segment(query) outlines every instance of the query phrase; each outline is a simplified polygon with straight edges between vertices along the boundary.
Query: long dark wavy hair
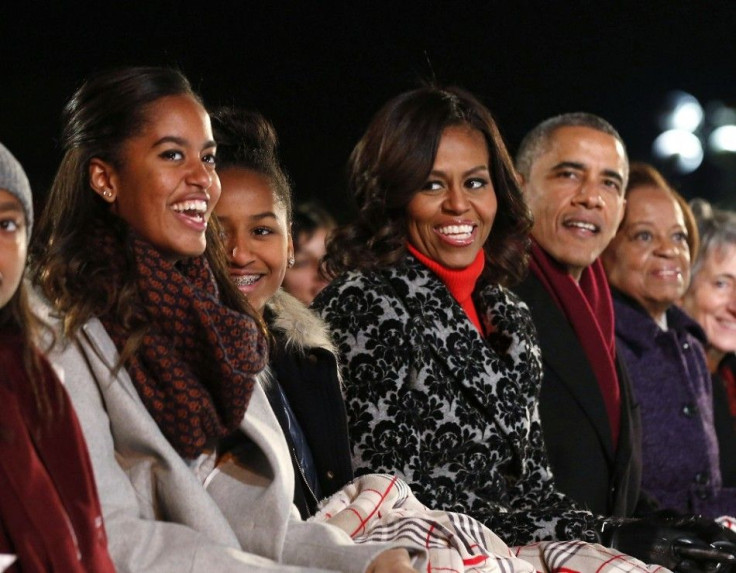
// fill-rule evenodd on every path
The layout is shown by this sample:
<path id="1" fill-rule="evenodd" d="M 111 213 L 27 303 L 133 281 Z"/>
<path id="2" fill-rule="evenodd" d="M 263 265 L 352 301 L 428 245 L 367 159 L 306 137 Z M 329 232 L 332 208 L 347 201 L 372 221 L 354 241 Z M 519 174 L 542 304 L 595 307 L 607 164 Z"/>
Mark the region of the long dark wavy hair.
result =
<path id="1" fill-rule="evenodd" d="M 148 113 L 152 105 L 163 97 L 187 95 L 201 103 L 187 79 L 177 70 L 155 67 L 133 67 L 104 72 L 84 82 L 65 106 L 62 117 L 63 125 L 61 141 L 64 155 L 48 196 L 45 209 L 38 224 L 31 259 L 32 278 L 63 317 L 63 331 L 66 336 L 73 336 L 81 325 L 94 316 L 112 313 L 131 335 L 121 355 L 121 365 L 137 351 L 147 327 L 137 318 L 138 298 L 132 255 L 126 244 L 128 225 L 111 212 L 108 205 L 90 186 L 89 173 L 90 159 L 99 158 L 117 167 L 121 164 L 123 143 L 140 133 L 150 119 Z M 228 277 L 226 258 L 217 222 L 213 216 L 207 229 L 205 256 L 213 271 L 223 304 L 252 316 L 262 325 L 260 319 Z M 117 237 L 131 271 L 121 284 L 110 284 L 107 265 L 95 257 L 89 241 L 93 228 L 105 224 Z"/>
<path id="2" fill-rule="evenodd" d="M 373 270 L 396 265 L 405 256 L 407 237 L 406 207 L 416 192 L 421 189 L 433 166 L 440 140 L 445 129 L 452 126 L 467 126 L 480 132 L 486 141 L 490 157 L 490 172 L 498 203 L 498 208 L 491 233 L 484 246 L 486 261 L 484 275 L 492 282 L 508 286 L 520 281 L 526 273 L 529 241 L 528 237 L 532 222 L 531 215 L 522 197 L 513 165 L 493 117 L 486 107 L 467 91 L 456 87 L 444 88 L 426 86 L 400 95 L 392 99 L 374 116 L 365 133 L 352 152 L 348 164 L 348 187 L 358 207 L 357 219 L 335 230 L 328 241 L 324 269 L 327 276 L 332 277 L 349 270 Z"/>

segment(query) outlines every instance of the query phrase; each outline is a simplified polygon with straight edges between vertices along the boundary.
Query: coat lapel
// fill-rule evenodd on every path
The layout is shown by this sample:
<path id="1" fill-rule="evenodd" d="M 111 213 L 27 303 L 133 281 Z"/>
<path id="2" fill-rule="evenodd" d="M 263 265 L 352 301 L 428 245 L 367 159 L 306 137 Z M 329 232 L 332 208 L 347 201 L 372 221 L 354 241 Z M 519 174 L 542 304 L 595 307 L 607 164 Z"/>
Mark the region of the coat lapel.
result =
<path id="1" fill-rule="evenodd" d="M 552 299 L 542 284 L 533 274 L 529 274 L 526 280 L 514 289 L 529 306 L 539 339 L 544 364 L 553 371 L 575 398 L 595 429 L 610 461 L 615 457 L 608 417 L 596 377 L 569 321 Z"/>
<path id="2" fill-rule="evenodd" d="M 120 385 L 133 400 L 145 407 L 125 368 L 116 369 L 119 356 L 116 346 L 105 330 L 99 319 L 93 318 L 82 326 L 82 328 L 90 347 L 103 367 L 97 376 L 98 384 L 104 392 L 112 384 Z"/>
<path id="3" fill-rule="evenodd" d="M 262 389 L 256 384 L 248 409 L 239 427 L 246 437 L 226 463 L 220 464 L 202 484 L 194 472 L 172 447 L 146 409 L 125 369 L 113 371 L 118 355 L 113 342 L 96 318 L 83 326 L 87 344 L 82 345 L 85 353 L 93 352 L 98 361 L 87 356 L 101 390 L 115 439 L 117 463 L 123 468 L 140 496 L 146 496 L 144 507 L 156 507 L 161 497 L 167 510 L 175 513 L 166 517 L 205 532 L 220 542 L 276 560 L 280 560 L 286 532 L 284 527 L 257 527 L 265 518 L 284 524 L 291 510 L 294 476 L 284 436 Z"/>
<path id="4" fill-rule="evenodd" d="M 616 356 L 616 367 L 621 389 L 621 416 L 619 442 L 616 452 L 614 471 L 618 483 L 640 483 L 641 463 L 641 425 L 638 406 L 635 402 L 629 377 L 621 358 Z M 614 502 L 621 507 L 614 507 L 614 511 L 618 511 L 621 516 L 626 513 L 626 508 L 635 506 L 637 500 L 629 501 L 626 495 L 619 495 Z M 635 476 L 629 476 L 630 472 L 636 472 Z"/>

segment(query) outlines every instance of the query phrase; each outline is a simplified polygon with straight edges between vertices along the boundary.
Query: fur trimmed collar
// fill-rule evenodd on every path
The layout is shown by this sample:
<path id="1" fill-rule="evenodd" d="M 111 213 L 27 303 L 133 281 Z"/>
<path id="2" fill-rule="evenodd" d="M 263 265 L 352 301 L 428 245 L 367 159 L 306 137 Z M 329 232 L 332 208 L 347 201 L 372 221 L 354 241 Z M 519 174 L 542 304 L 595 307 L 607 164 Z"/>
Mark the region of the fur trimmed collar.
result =
<path id="1" fill-rule="evenodd" d="M 266 305 L 273 315 L 268 328 L 284 334 L 288 351 L 295 350 L 303 354 L 311 348 L 322 348 L 337 356 L 336 349 L 331 339 L 327 325 L 318 315 L 294 297 L 281 289 L 279 289 Z"/>

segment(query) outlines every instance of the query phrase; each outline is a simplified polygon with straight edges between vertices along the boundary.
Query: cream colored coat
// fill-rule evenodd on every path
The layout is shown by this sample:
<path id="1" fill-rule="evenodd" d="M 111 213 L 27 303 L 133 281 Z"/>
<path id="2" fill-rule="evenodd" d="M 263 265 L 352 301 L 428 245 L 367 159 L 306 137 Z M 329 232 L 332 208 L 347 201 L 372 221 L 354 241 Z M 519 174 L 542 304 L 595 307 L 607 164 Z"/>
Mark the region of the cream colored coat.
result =
<path id="1" fill-rule="evenodd" d="M 50 359 L 60 373 L 74 404 L 89 447 L 109 540 L 110 552 L 119 571 L 172 572 L 223 572 L 273 570 L 292 570 L 286 564 L 315 570 L 324 569 L 360 573 L 388 545 L 378 544 L 355 545 L 345 533 L 329 525 L 302 522 L 292 502 L 294 476 L 285 440 L 263 391 L 257 386 L 240 428 L 254 444 L 248 455 L 248 468 L 231 464 L 219 467 L 202 483 L 168 442 L 141 401 L 125 369 L 113 372 L 118 353 L 101 323 L 96 318 L 83 326 L 76 340 L 51 352 Z"/>

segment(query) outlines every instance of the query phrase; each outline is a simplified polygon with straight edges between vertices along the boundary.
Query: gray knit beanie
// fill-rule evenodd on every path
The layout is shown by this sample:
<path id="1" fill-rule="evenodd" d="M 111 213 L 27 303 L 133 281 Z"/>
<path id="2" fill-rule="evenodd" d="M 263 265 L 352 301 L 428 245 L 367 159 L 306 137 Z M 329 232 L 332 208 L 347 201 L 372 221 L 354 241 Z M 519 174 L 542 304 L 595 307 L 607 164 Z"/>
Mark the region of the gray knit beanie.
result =
<path id="1" fill-rule="evenodd" d="M 33 205 L 31 189 L 28 179 L 23 169 L 20 164 L 6 147 L 0 142 L 0 189 L 6 190 L 17 198 L 21 204 L 25 212 L 27 227 L 27 239 L 30 239 L 33 223 Z"/>

